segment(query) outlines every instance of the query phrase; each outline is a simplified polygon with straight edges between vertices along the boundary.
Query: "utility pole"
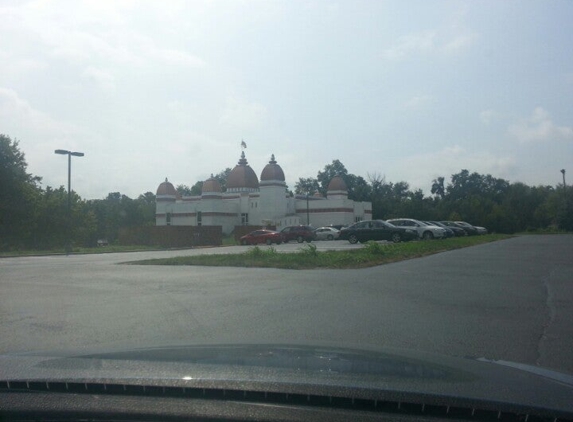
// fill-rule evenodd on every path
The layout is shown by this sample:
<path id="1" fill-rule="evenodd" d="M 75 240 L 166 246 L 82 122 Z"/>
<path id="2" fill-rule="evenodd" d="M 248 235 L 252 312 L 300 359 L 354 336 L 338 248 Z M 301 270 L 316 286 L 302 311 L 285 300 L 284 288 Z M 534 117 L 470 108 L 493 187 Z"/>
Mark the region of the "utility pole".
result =
<path id="1" fill-rule="evenodd" d="M 561 169 L 560 172 L 562 173 L 563 179 L 563 185 L 564 189 L 566 188 L 566 184 L 565 177 L 566 170 L 565 169 Z"/>

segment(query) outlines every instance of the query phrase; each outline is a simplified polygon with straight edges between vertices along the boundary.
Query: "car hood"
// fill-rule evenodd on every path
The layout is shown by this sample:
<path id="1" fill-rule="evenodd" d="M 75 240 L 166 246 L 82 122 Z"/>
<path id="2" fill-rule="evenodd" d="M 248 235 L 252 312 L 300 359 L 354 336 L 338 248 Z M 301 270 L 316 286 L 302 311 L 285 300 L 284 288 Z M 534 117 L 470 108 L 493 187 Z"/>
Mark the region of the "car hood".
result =
<path id="1" fill-rule="evenodd" d="M 378 351 L 309 346 L 247 344 L 231 345 L 198 345 L 108 351 L 10 354 L 0 356 L 0 389 L 43 389 L 71 387 L 101 392 L 114 390 L 109 386 L 152 388 L 210 391 L 255 393 L 284 394 L 299 398 L 314 397 L 371 401 L 413 406 L 419 410 L 429 406 L 436 406 L 446 409 L 463 409 L 467 411 L 500 412 L 522 415 L 536 414 L 542 416 L 571 418 L 573 414 L 573 376 L 523 364 L 475 358 L 455 358 L 395 350 Z"/>

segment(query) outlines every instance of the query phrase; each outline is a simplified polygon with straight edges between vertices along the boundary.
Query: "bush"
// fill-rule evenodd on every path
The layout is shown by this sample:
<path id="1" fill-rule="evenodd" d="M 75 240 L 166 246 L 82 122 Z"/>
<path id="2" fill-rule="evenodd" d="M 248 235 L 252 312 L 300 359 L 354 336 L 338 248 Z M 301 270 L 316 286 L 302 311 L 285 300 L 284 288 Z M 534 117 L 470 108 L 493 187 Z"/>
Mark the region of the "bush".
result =
<path id="1" fill-rule="evenodd" d="M 375 255 L 383 255 L 386 251 L 386 247 L 377 242 L 370 240 L 364 245 L 364 249 L 366 250 L 368 254 Z"/>
<path id="2" fill-rule="evenodd" d="M 299 253 L 306 256 L 317 257 L 318 255 L 317 247 L 313 244 L 309 243 L 303 247 L 299 248 Z"/>

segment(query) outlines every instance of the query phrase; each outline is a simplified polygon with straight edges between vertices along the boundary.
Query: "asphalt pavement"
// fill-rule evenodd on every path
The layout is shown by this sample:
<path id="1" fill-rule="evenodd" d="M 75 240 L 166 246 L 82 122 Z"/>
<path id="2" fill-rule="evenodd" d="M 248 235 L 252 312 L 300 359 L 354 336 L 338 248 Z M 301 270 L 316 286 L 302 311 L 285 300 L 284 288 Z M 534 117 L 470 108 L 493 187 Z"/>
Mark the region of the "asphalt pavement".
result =
<path id="1" fill-rule="evenodd" d="M 453 356 L 487 357 L 537 365 L 573 373 L 573 236 L 569 235 L 525 236 L 376 267 L 356 270 L 292 270 L 241 268 L 179 267 L 122 265 L 118 263 L 141 259 L 202 253 L 227 253 L 246 249 L 239 247 L 92 255 L 8 258 L 0 259 L 0 353 L 25 351 L 146 347 L 164 345 L 241 342 L 346 346 L 381 350 L 387 348 L 410 349 Z M 316 242 L 320 249 L 361 247 L 342 242 Z M 300 245 L 288 244 L 277 247 L 282 251 L 296 250 Z"/>

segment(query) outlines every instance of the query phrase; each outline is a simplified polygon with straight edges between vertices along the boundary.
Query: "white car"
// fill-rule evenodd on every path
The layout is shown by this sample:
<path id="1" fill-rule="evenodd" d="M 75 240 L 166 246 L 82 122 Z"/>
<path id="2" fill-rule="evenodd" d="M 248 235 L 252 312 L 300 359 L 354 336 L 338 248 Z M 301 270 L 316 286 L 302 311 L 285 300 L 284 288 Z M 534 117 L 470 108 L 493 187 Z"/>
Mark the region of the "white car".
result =
<path id="1" fill-rule="evenodd" d="M 440 239 L 446 237 L 446 232 L 443 228 L 433 225 L 428 224 L 418 220 L 412 219 L 400 218 L 402 219 L 394 219 L 386 220 L 390 223 L 396 226 L 401 227 L 412 229 L 416 231 L 421 239 L 431 239 L 438 238 Z"/>
<path id="2" fill-rule="evenodd" d="M 322 227 L 315 229 L 316 240 L 335 240 L 339 238 L 339 230 L 336 229 L 331 227 Z"/>

